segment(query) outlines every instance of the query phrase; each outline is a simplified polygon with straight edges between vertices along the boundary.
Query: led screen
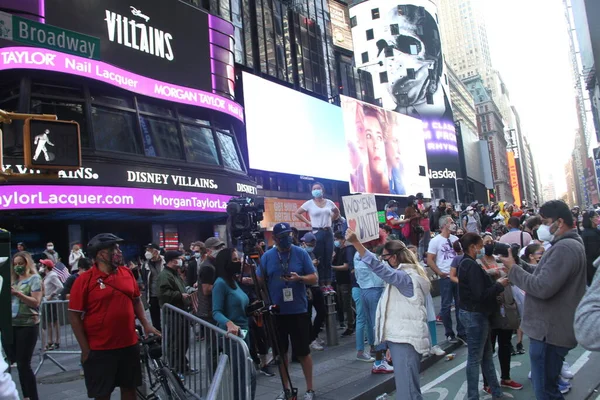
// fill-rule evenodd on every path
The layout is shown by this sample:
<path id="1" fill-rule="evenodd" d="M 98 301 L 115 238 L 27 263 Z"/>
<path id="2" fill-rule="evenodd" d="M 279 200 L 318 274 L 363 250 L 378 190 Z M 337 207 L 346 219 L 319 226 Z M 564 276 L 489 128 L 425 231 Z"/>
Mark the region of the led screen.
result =
<path id="1" fill-rule="evenodd" d="M 343 124 L 342 111 L 339 107 L 247 73 L 243 73 L 243 80 L 249 165 L 251 169 L 298 175 L 302 175 L 340 181 L 348 181 L 347 154 Z"/>
<path id="2" fill-rule="evenodd" d="M 423 122 L 418 119 L 368 104 L 345 96 L 341 97 L 347 146 L 349 150 L 350 168 L 350 193 L 365 193 L 386 194 L 405 196 L 418 193 L 430 194 L 430 186 L 427 174 L 427 159 L 424 135 Z"/>

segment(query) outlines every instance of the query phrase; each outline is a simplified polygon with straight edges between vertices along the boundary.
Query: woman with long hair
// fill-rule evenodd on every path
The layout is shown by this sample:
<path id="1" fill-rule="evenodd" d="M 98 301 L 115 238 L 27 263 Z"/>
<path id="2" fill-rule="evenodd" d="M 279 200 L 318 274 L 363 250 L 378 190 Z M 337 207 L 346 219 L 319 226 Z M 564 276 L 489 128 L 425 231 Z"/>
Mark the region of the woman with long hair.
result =
<path id="1" fill-rule="evenodd" d="M 458 268 L 459 292 L 459 314 L 462 322 L 467 332 L 468 358 L 466 371 L 468 392 L 468 400 L 479 400 L 479 373 L 480 367 L 487 379 L 493 398 L 501 398 L 503 395 L 498 382 L 494 365 L 490 337 L 490 317 L 498 307 L 496 297 L 503 292 L 508 283 L 508 278 L 501 278 L 495 283 L 492 279 L 476 261 L 478 255 L 484 255 L 485 251 L 482 238 L 476 233 L 466 233 L 459 241 L 465 255 Z"/>
<path id="2" fill-rule="evenodd" d="M 340 217 L 340 212 L 336 205 L 330 200 L 324 197 L 325 194 L 324 185 L 316 181 L 312 186 L 312 199 L 305 202 L 297 211 L 295 217 L 313 228 L 312 231 L 316 236 L 317 242 L 314 253 L 319 261 L 317 269 L 318 269 L 319 282 L 324 293 L 332 293 L 333 289 L 331 285 L 332 279 L 332 257 L 334 249 L 334 243 L 332 227 L 332 222 Z"/>
<path id="3" fill-rule="evenodd" d="M 386 286 L 378 304 L 375 325 L 375 343 L 386 343 L 391 353 L 391 357 L 394 361 L 394 366 L 396 389 L 396 400 L 402 399 L 421 400 L 419 369 L 422 355 L 428 353 L 430 349 L 430 344 L 425 303 L 427 295 L 430 291 L 430 282 L 424 270 L 413 253 L 400 241 L 395 240 L 385 243 L 380 261 L 360 243 L 355 233 L 350 228 L 346 234 L 346 238 L 356 249 L 362 261 L 380 278 L 385 282 Z"/>
<path id="4" fill-rule="evenodd" d="M 13 257 L 12 262 L 13 266 L 11 273 L 12 317 L 13 343 L 9 345 L 4 344 L 4 350 L 11 364 L 16 362 L 23 399 L 38 400 L 36 380 L 34 373 L 31 367 L 31 359 L 37 342 L 39 329 L 39 308 L 42 297 L 42 280 L 29 253 L 25 252 L 18 252 Z"/>
<path id="5" fill-rule="evenodd" d="M 249 304 L 249 299 L 245 292 L 239 286 L 237 280 L 242 271 L 242 265 L 240 257 L 236 249 L 230 248 L 225 248 L 218 253 L 215 262 L 216 274 L 217 278 L 212 289 L 213 311 L 213 317 L 220 328 L 235 336 L 243 338 L 247 345 L 251 346 L 249 334 L 249 320 L 246 314 L 246 309 Z M 238 346 L 233 346 L 224 349 L 232 361 L 234 391 L 236 395 L 241 392 L 238 381 L 244 382 L 245 369 L 247 364 Z M 250 372 L 251 384 L 251 399 L 254 399 L 256 386 L 254 367 Z M 235 396 L 236 400 L 247 400 L 243 394 L 241 397 Z"/>

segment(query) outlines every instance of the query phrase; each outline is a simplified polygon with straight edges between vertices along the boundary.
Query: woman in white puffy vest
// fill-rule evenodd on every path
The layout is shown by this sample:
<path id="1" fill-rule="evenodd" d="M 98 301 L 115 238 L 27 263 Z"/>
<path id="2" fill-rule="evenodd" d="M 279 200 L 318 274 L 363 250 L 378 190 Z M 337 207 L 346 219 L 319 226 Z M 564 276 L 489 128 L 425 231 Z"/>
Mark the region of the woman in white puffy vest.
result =
<path id="1" fill-rule="evenodd" d="M 425 300 L 430 291 L 430 282 L 415 256 L 401 241 L 396 240 L 388 241 L 384 246 L 381 261 L 361 244 L 353 230 L 348 229 L 346 236 L 347 241 L 354 245 L 363 262 L 369 266 L 387 285 L 379 301 L 375 325 L 375 344 L 387 342 L 394 364 L 394 369 L 396 388 L 396 400 L 422 400 L 419 373 L 421 356 L 429 352 L 430 344 Z"/>

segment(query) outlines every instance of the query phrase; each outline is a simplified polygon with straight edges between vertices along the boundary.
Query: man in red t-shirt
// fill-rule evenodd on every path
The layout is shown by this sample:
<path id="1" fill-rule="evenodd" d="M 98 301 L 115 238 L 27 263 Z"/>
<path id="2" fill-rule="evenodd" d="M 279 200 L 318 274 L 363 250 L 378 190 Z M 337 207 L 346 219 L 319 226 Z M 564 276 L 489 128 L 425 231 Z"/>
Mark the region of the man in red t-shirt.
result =
<path id="1" fill-rule="evenodd" d="M 135 330 L 135 317 L 139 319 L 146 334 L 161 334 L 147 321 L 140 297 L 140 292 L 135 278 L 130 270 L 123 266 L 123 257 L 118 243 L 124 241 L 111 233 L 103 233 L 92 238 L 88 245 L 88 254 L 96 260 L 92 268 L 79 276 L 71 289 L 69 305 L 69 320 L 82 351 L 81 358 L 89 398 L 109 399 L 116 386 L 121 388 L 121 399 L 132 400 L 136 398 L 136 387 L 142 385 L 142 376 L 138 340 Z"/>

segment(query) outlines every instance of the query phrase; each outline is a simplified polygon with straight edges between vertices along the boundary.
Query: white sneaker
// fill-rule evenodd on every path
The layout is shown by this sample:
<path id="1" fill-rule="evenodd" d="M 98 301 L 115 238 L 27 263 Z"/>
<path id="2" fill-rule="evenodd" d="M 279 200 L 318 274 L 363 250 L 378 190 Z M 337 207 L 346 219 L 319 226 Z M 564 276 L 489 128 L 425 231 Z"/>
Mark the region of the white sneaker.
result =
<path id="1" fill-rule="evenodd" d="M 323 351 L 324 349 L 325 348 L 316 341 L 318 340 L 314 340 L 311 344 L 310 346 L 311 350 L 318 351 Z"/>
<path id="2" fill-rule="evenodd" d="M 324 346 L 326 344 L 324 340 L 319 337 L 318 337 L 315 339 L 318 344 L 322 346 Z"/>
<path id="3" fill-rule="evenodd" d="M 439 356 L 443 356 L 447 353 L 445 351 L 441 349 L 437 344 L 430 349 L 430 354 L 433 355 Z"/>
<path id="4" fill-rule="evenodd" d="M 312 400 L 316 399 L 316 395 L 314 391 L 312 390 L 306 392 L 303 399 L 306 400 Z"/>
<path id="5" fill-rule="evenodd" d="M 565 379 L 572 379 L 574 378 L 574 374 L 573 373 L 570 369 L 570 365 L 566 362 L 563 362 L 563 365 L 561 371 L 561 376 Z"/>
<path id="6" fill-rule="evenodd" d="M 385 359 L 378 364 L 375 363 L 372 368 L 372 374 L 389 374 L 394 372 L 394 367 L 389 365 Z"/>

